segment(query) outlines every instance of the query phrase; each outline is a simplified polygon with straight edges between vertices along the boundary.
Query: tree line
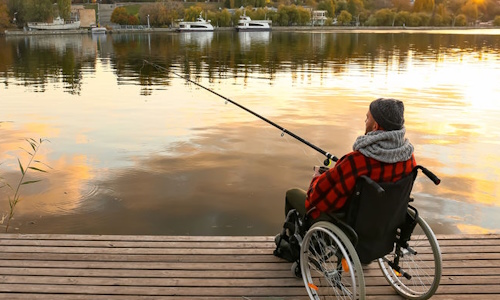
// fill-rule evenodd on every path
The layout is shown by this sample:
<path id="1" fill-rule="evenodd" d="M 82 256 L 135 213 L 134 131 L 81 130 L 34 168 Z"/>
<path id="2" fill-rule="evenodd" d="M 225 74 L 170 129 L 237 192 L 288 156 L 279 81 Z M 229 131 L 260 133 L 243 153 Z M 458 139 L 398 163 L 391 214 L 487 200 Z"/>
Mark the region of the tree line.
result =
<path id="1" fill-rule="evenodd" d="M 118 24 L 127 25 L 147 24 L 149 18 L 149 25 L 156 27 L 164 27 L 173 26 L 179 19 L 194 20 L 201 13 L 215 25 L 222 27 L 234 26 L 237 22 L 240 15 L 245 13 L 253 19 L 265 19 L 272 20 L 274 26 L 302 26 L 311 24 L 312 19 L 311 10 L 322 10 L 326 11 L 325 25 L 394 26 L 463 26 L 474 25 L 478 22 L 491 22 L 496 26 L 500 26 L 500 5 L 499 0 L 321 0 L 224 0 L 224 2 L 205 2 L 187 3 L 183 1 L 159 0 L 155 2 L 144 2 L 138 10 L 131 10 L 126 6 L 119 6 L 113 12 L 111 21 Z M 22 26 L 27 22 L 44 21 L 50 21 L 56 16 L 60 16 L 65 19 L 70 19 L 71 4 L 90 2 L 89 0 L 0 0 L 0 27 L 7 27 L 15 25 Z M 116 2 L 111 0 L 102 0 L 101 3 L 111 3 Z M 231 13 L 228 9 L 243 8 Z"/>
<path id="2" fill-rule="evenodd" d="M 58 16 L 67 20 L 71 18 L 71 8 L 72 0 L 0 0 L 0 27 L 8 27 L 14 25 L 23 25 L 27 22 L 48 22 Z"/>
<path id="3" fill-rule="evenodd" d="M 408 0 L 322 0 L 318 2 L 314 0 L 304 0 L 299 4 L 293 4 L 286 0 L 276 3 L 267 3 L 263 0 L 226 0 L 220 8 L 214 9 L 212 4 L 198 3 L 186 8 L 182 2 L 167 0 L 142 5 L 136 14 L 130 14 L 125 6 L 116 8 L 113 13 L 111 21 L 120 24 L 146 24 L 149 15 L 149 24 L 156 27 L 171 26 L 179 19 L 193 21 L 201 13 L 214 24 L 221 27 L 234 26 L 237 22 L 240 15 L 244 13 L 253 19 L 265 19 L 272 20 L 274 26 L 302 26 L 311 24 L 312 19 L 311 10 L 325 10 L 327 18 L 323 25 L 395 26 L 463 26 L 474 25 L 478 22 L 484 22 L 491 21 L 493 25 L 500 26 L 500 6 L 497 0 L 416 0 L 412 2 Z M 228 9 L 242 7 L 246 8 L 237 10 L 231 14 Z M 269 9 L 269 8 L 277 5 L 277 9 Z"/>

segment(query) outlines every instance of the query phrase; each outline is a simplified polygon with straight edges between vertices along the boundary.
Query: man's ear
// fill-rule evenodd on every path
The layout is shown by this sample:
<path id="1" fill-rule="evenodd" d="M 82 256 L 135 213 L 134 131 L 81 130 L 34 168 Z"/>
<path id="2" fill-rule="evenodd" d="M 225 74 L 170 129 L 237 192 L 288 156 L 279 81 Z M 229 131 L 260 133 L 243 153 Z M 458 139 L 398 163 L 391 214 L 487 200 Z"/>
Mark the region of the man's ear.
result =
<path id="1" fill-rule="evenodd" d="M 381 126 L 375 121 L 373 125 L 373 131 L 381 130 L 385 130 L 381 127 L 383 126 Z"/>

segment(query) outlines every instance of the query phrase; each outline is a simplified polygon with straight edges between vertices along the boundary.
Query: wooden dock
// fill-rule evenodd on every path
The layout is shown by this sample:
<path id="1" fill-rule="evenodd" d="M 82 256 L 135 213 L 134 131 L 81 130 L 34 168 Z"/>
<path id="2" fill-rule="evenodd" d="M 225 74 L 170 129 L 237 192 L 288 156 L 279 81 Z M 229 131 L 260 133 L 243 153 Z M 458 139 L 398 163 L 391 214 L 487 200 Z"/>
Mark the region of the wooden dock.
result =
<path id="1" fill-rule="evenodd" d="M 290 270 L 290 264 L 273 256 L 274 245 L 272 237 L 201 237 L 179 236 L 114 236 L 80 235 L 44 235 L 0 234 L 0 299 L 104 299 L 108 300 L 151 299 L 308 299 L 302 281 L 294 277 Z M 483 300 L 500 299 L 500 235 L 442 235 L 438 237 L 443 255 L 443 274 L 440 287 L 433 299 L 479 299 Z M 368 299 L 401 299 L 386 282 L 376 264 L 370 264 L 365 270 Z"/>

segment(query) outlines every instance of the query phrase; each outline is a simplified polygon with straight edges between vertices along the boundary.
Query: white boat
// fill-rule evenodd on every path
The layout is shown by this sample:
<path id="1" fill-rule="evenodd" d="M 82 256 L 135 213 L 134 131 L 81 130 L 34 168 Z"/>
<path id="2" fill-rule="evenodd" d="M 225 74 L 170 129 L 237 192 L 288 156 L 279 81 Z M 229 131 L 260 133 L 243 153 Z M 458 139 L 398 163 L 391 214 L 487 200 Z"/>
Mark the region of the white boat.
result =
<path id="1" fill-rule="evenodd" d="M 91 27 L 91 33 L 94 34 L 106 34 L 108 28 L 100 26 L 100 9 L 99 2 L 97 2 L 97 25 L 93 24 Z M 149 14 L 148 17 L 149 19 Z"/>
<path id="2" fill-rule="evenodd" d="M 212 21 L 203 19 L 201 14 L 200 12 L 200 16 L 195 20 L 197 21 L 183 21 L 179 22 L 179 26 L 177 30 L 177 31 L 182 32 L 204 31 L 213 31 L 214 29 L 213 25 L 210 22 Z"/>
<path id="3" fill-rule="evenodd" d="M 27 23 L 28 28 L 38 30 L 64 30 L 79 29 L 80 27 L 80 21 L 71 21 L 65 22 L 65 20 L 60 18 L 61 17 L 57 17 L 52 23 L 40 22 L 31 22 Z"/>
<path id="4" fill-rule="evenodd" d="M 91 33 L 94 34 L 106 34 L 107 30 L 107 28 L 105 27 L 92 27 L 91 29 Z"/>
<path id="5" fill-rule="evenodd" d="M 239 19 L 236 29 L 238 31 L 271 31 L 271 25 L 272 21 L 268 20 L 253 20 L 245 14 L 243 14 Z"/>

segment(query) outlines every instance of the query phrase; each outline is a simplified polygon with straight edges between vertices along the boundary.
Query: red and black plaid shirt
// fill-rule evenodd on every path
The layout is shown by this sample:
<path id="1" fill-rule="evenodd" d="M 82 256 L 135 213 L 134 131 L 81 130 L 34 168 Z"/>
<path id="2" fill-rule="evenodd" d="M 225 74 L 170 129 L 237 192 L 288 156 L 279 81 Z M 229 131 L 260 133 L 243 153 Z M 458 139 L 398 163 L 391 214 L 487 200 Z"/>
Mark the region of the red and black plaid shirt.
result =
<path id="1" fill-rule="evenodd" d="M 311 182 L 307 195 L 305 206 L 307 211 L 315 206 L 317 210 L 312 213 L 312 218 L 317 218 L 321 212 L 331 212 L 339 210 L 345 205 L 346 201 L 353 191 L 355 187 L 356 181 L 360 176 L 365 175 L 377 182 L 395 182 L 411 172 L 416 165 L 415 159 L 413 155 L 409 160 L 395 163 L 384 163 L 365 156 L 358 151 L 353 151 L 340 159 L 335 166 L 319 176 L 315 177 Z"/>

